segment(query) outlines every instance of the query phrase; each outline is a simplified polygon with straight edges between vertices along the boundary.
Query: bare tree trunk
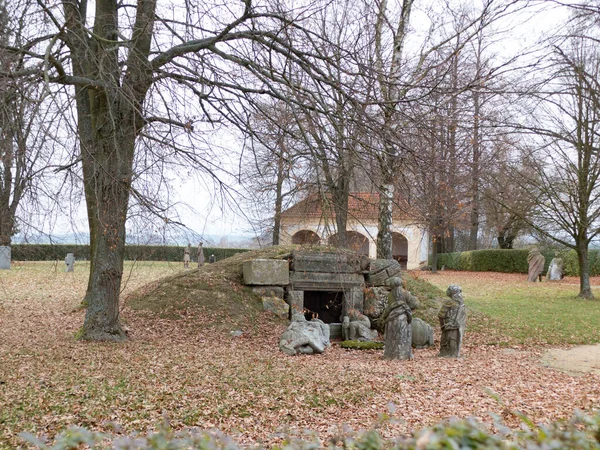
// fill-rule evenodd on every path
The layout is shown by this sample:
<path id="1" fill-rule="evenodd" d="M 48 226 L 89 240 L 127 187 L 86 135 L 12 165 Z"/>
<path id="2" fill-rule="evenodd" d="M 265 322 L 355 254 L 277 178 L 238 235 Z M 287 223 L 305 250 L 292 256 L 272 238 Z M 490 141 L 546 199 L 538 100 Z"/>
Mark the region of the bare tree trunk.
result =
<path id="1" fill-rule="evenodd" d="M 272 245 L 279 245 L 280 241 L 280 232 L 281 218 L 283 199 L 283 195 L 282 188 L 283 190 L 284 172 L 284 164 L 283 151 L 278 156 L 278 166 L 277 170 L 276 191 L 274 223 Z"/>
<path id="2" fill-rule="evenodd" d="M 580 274 L 580 290 L 578 297 L 589 299 L 593 299 L 594 297 L 591 289 L 590 282 L 588 248 L 587 240 L 582 239 L 577 242 L 577 248 L 576 248 L 578 259 Z"/>
<path id="3" fill-rule="evenodd" d="M 387 184 L 382 184 L 380 192 L 379 212 L 378 221 L 377 250 L 377 258 L 382 259 L 393 259 L 392 236 L 392 230 L 393 217 L 392 215 L 394 186 L 391 183 Z M 386 181 L 390 181 L 388 176 L 386 180 Z"/>
<path id="4" fill-rule="evenodd" d="M 473 92 L 474 110 L 472 157 L 472 166 L 471 175 L 472 179 L 471 186 L 471 211 L 470 215 L 471 223 L 469 245 L 469 250 L 476 250 L 478 245 L 477 241 L 479 228 L 479 194 L 480 172 L 480 155 L 481 151 L 480 134 L 480 94 L 477 86 Z M 479 63 L 479 54 L 478 56 L 478 65 Z"/>
<path id="5" fill-rule="evenodd" d="M 439 239 L 434 233 L 432 236 L 432 260 L 431 269 L 432 273 L 437 273 L 438 257 L 438 245 Z"/>

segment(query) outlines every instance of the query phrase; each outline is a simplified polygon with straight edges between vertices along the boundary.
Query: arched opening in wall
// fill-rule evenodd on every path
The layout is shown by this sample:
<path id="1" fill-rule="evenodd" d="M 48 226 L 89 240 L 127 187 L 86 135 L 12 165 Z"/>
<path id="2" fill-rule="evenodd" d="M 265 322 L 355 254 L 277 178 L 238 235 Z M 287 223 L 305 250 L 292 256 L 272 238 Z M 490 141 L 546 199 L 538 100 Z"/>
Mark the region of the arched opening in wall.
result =
<path id="1" fill-rule="evenodd" d="M 292 244 L 307 245 L 318 245 L 320 241 L 320 238 L 318 234 L 310 230 L 302 230 L 295 233 L 292 237 Z"/>
<path id="2" fill-rule="evenodd" d="M 348 231 L 346 232 L 348 248 L 355 251 L 361 255 L 369 256 L 369 242 L 367 237 L 362 234 L 358 232 L 352 231 Z M 329 244 L 334 246 L 338 246 L 338 234 L 336 233 L 329 238 Z"/>
<path id="3" fill-rule="evenodd" d="M 408 242 L 406 238 L 401 234 L 393 231 L 392 236 L 392 252 L 393 258 L 399 262 L 402 269 L 407 270 L 408 250 Z"/>

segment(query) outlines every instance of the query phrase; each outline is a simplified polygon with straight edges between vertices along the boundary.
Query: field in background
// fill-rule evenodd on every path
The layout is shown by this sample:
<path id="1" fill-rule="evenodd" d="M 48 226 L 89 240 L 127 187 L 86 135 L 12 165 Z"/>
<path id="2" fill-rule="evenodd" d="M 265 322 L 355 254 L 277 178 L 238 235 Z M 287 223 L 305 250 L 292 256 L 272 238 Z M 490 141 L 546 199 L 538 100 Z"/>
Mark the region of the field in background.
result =
<path id="1" fill-rule="evenodd" d="M 592 278 L 593 293 L 599 298 L 591 301 L 578 298 L 579 282 L 578 277 L 566 277 L 560 281 L 548 281 L 544 278 L 543 282 L 528 283 L 524 274 L 515 274 L 487 272 L 441 271 L 436 274 L 425 272 L 412 272 L 416 276 L 426 280 L 444 290 L 451 284 L 457 284 L 462 287 L 466 305 L 474 311 L 484 314 L 488 320 L 477 320 L 471 324 L 471 330 L 490 334 L 489 342 L 503 345 L 514 344 L 539 345 L 591 344 L 600 342 L 600 277 Z"/>

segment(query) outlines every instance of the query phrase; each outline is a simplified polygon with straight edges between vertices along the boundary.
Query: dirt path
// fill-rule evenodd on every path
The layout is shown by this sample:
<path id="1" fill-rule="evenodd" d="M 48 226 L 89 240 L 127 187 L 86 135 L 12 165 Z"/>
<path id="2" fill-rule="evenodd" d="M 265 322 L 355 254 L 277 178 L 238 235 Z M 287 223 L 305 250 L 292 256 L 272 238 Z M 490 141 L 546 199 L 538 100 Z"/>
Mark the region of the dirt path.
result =
<path id="1" fill-rule="evenodd" d="M 542 364 L 549 367 L 553 367 L 573 375 L 589 373 L 600 375 L 600 344 L 580 346 L 566 349 L 552 349 L 546 352 L 542 357 Z"/>

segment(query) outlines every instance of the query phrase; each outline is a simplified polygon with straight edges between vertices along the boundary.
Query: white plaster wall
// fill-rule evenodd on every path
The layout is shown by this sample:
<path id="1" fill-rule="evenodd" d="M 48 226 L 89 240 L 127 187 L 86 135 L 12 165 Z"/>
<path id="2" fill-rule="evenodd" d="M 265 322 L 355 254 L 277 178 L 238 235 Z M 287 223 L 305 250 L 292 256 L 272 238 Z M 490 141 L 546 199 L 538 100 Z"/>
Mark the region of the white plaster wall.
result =
<path id="1" fill-rule="evenodd" d="M 407 269 L 415 269 L 427 261 L 428 253 L 428 236 L 420 228 L 405 221 L 395 222 L 392 231 L 398 232 L 405 236 L 408 242 L 408 254 Z M 307 219 L 300 222 L 294 222 L 289 219 L 283 219 L 281 225 L 281 231 L 280 240 L 282 245 L 291 244 L 293 235 L 297 232 L 303 230 L 310 230 L 318 234 L 321 238 L 321 243 L 326 243 L 329 236 L 335 232 L 330 226 L 326 227 L 322 222 L 317 219 Z M 354 231 L 358 232 L 366 236 L 369 242 L 369 258 L 376 258 L 377 221 L 360 221 L 348 220 L 348 229 Z"/>

